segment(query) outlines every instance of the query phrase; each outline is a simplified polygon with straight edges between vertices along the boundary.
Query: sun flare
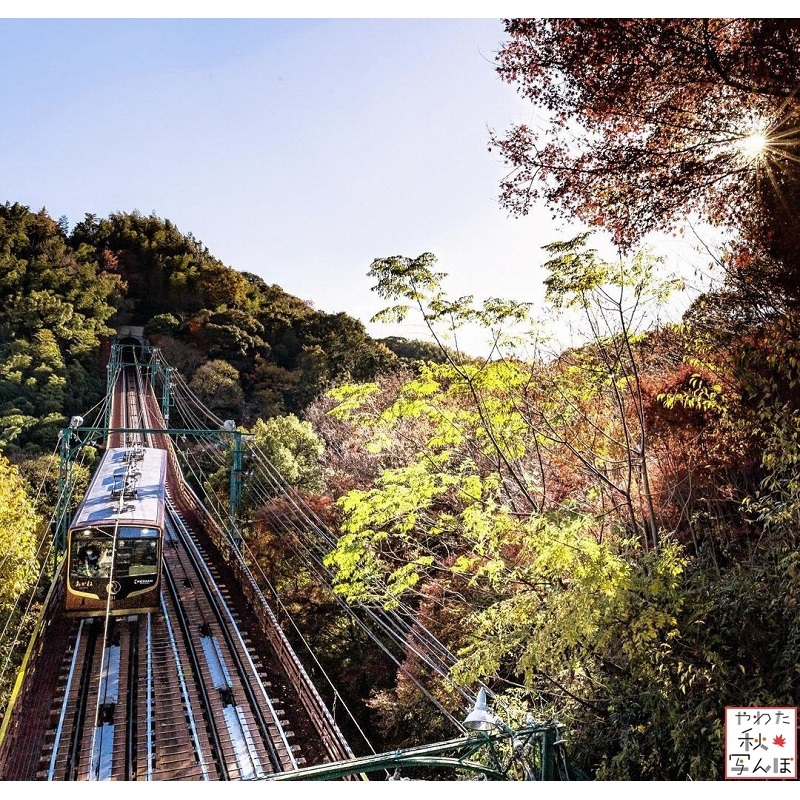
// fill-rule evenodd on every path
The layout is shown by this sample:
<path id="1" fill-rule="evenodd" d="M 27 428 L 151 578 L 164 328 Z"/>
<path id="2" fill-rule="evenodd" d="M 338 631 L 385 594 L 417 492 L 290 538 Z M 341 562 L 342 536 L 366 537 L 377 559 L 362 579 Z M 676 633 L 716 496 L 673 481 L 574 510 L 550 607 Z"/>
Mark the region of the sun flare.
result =
<path id="1" fill-rule="evenodd" d="M 738 145 L 744 156 L 749 160 L 754 160 L 760 157 L 764 152 L 767 146 L 767 138 L 765 134 L 760 132 L 754 132 L 744 137 L 739 140 Z"/>

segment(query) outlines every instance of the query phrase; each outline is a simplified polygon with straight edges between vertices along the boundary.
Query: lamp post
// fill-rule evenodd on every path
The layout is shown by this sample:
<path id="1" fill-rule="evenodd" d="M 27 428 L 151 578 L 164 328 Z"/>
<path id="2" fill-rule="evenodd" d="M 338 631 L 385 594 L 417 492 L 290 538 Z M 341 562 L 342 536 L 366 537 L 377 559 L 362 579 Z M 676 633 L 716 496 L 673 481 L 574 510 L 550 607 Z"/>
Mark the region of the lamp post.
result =
<path id="1" fill-rule="evenodd" d="M 481 686 L 474 706 L 464 721 L 464 725 L 468 730 L 478 732 L 485 731 L 489 731 L 506 727 L 500 717 L 490 712 L 487 702 L 487 698 L 485 688 Z"/>

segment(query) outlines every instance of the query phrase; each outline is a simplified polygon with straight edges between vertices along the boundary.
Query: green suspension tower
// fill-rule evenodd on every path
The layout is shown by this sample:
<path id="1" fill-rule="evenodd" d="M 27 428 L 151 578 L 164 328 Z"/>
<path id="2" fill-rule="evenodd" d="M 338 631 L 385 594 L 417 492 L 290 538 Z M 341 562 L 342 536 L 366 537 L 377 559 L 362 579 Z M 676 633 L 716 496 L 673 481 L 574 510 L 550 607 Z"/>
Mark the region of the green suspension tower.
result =
<path id="1" fill-rule="evenodd" d="M 242 433 L 236 430 L 235 420 L 225 420 L 224 429 L 232 435 L 232 461 L 230 479 L 229 524 L 229 535 L 231 542 L 237 550 L 240 548 L 242 539 L 236 524 L 236 518 L 241 505 L 242 495 L 243 468 Z"/>
<path id="2" fill-rule="evenodd" d="M 66 534 L 69 524 L 69 506 L 74 486 L 73 469 L 74 456 L 83 444 L 79 439 L 77 433 L 83 422 L 83 417 L 76 416 L 71 419 L 69 427 L 61 430 L 59 438 L 59 475 L 58 492 L 55 517 L 55 531 L 54 542 L 56 557 L 65 550 L 66 543 Z"/>
<path id="3" fill-rule="evenodd" d="M 155 390 L 155 385 L 152 380 L 157 376 L 161 382 L 161 409 L 164 420 L 165 426 L 169 428 L 169 412 L 171 401 L 172 375 L 174 368 L 169 366 L 164 365 L 161 361 L 159 348 L 152 348 L 151 355 L 149 363 L 151 384 Z"/>

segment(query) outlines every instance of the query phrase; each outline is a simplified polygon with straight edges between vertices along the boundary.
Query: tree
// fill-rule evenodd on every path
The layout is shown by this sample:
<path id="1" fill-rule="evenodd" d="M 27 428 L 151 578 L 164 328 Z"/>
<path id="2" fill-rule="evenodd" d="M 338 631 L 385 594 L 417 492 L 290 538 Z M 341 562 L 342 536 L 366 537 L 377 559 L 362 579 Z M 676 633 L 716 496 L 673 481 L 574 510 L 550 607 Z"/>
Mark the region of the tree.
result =
<path id="1" fill-rule="evenodd" d="M 440 363 L 446 360 L 440 347 L 432 342 L 414 339 L 410 340 L 404 337 L 393 336 L 377 340 L 397 355 L 402 362 L 409 364 L 420 361 L 432 361 Z"/>
<path id="2" fill-rule="evenodd" d="M 95 402 L 99 394 L 99 361 L 97 357 L 101 338 L 111 332 L 108 323 L 122 287 L 119 277 L 107 271 L 95 260 L 93 250 L 88 246 L 70 247 L 64 229 L 43 211 L 36 213 L 21 205 L 6 203 L 0 207 L 0 432 L 0 440 L 22 447 L 50 449 L 64 417 L 84 410 Z"/>
<path id="3" fill-rule="evenodd" d="M 31 342 L 19 338 L 0 348 L 0 423 L 1 429 L 0 444 L 6 444 L 18 438 L 25 430 L 38 426 L 60 427 L 66 422 L 63 416 L 66 394 L 66 368 L 55 338 L 50 330 L 44 329 L 35 333 Z"/>
<path id="4" fill-rule="evenodd" d="M 660 274 L 662 260 L 642 251 L 629 260 L 606 261 L 587 245 L 589 235 L 583 234 L 570 241 L 554 243 L 544 248 L 553 257 L 543 265 L 549 274 L 545 281 L 547 299 L 558 309 L 576 308 L 588 323 L 588 346 L 579 353 L 581 370 L 598 372 L 601 380 L 591 388 L 597 397 L 608 396 L 610 409 L 595 421 L 591 410 L 578 411 L 578 417 L 585 417 L 594 431 L 593 436 L 578 439 L 564 438 L 554 429 L 547 409 L 540 417 L 548 431 L 564 444 L 602 485 L 614 491 L 613 505 L 620 496 L 628 512 L 632 532 L 642 527 L 654 548 L 658 546 L 659 530 L 650 478 L 650 446 L 642 385 L 642 362 L 637 346 L 658 321 L 658 312 L 672 292 L 683 287 L 682 281 L 673 276 Z M 583 405 L 575 396 L 573 387 L 587 382 L 573 379 L 572 386 L 554 383 L 552 395 L 556 403 L 578 410 Z M 643 514 L 634 508 L 641 503 Z"/>
<path id="5" fill-rule="evenodd" d="M 321 467 L 319 460 L 324 448 L 322 441 L 317 437 L 309 423 L 298 419 L 295 415 L 274 417 L 266 421 L 258 419 L 250 431 L 254 438 L 255 445 L 259 447 L 284 480 L 290 485 L 310 491 L 318 490 L 321 485 Z"/>
<path id="6" fill-rule="evenodd" d="M 239 379 L 239 372 L 229 363 L 221 359 L 214 359 L 208 361 L 197 369 L 189 384 L 189 388 L 211 409 L 221 413 L 229 413 L 235 416 L 240 414 L 243 401 L 243 395 Z"/>
<path id="7" fill-rule="evenodd" d="M 611 231 L 617 243 L 629 248 L 649 231 L 673 227 L 687 217 L 690 210 L 713 224 L 737 230 L 742 239 L 736 261 L 744 259 L 751 270 L 757 266 L 779 284 L 791 302 L 800 302 L 800 252 L 794 224 L 800 210 L 797 127 L 800 116 L 796 88 L 800 82 L 800 26 L 792 19 L 517 19 L 505 21 L 509 39 L 497 54 L 498 73 L 540 109 L 545 119 L 540 130 L 524 124 L 492 139 L 511 169 L 502 183 L 501 204 L 521 215 L 540 197 L 565 214 Z M 763 251 L 766 259 L 753 259 L 752 250 Z"/>
<path id="8" fill-rule="evenodd" d="M 247 406 L 239 408 L 250 420 L 287 411 L 300 411 L 333 382 L 345 379 L 373 379 L 377 372 L 395 365 L 397 360 L 389 350 L 369 337 L 362 323 L 344 314 L 326 314 L 253 274 L 236 272 L 215 258 L 192 234 L 182 234 L 172 222 L 150 215 L 118 212 L 101 221 L 92 215 L 76 225 L 68 241 L 74 250 L 95 256 L 108 272 L 119 273 L 127 285 L 127 296 L 120 302 L 115 322 L 144 325 L 148 335 L 154 335 L 193 371 L 197 367 L 196 358 L 224 361 L 238 371 L 242 389 L 247 393 Z M 38 305 L 48 310 L 47 298 L 36 298 Z M 50 317 L 64 308 L 56 303 Z"/>
<path id="9" fill-rule="evenodd" d="M 118 277 L 103 271 L 98 265 L 90 248 L 70 248 L 61 229 L 44 211 L 35 214 L 22 205 L 7 203 L 0 208 L 0 337 L 32 337 L 36 331 L 46 328 L 52 332 L 60 346 L 75 357 L 82 357 L 99 346 L 99 337 L 110 332 L 106 323 L 114 310 L 113 305 L 121 288 Z"/>
<path id="10" fill-rule="evenodd" d="M 8 611 L 20 595 L 27 591 L 37 573 L 36 546 L 36 530 L 40 520 L 25 490 L 24 483 L 17 469 L 9 463 L 5 457 L 0 456 L 0 550 L 3 554 L 0 564 L 0 610 Z"/>
<path id="11" fill-rule="evenodd" d="M 328 394 L 335 405 L 326 411 L 348 424 L 324 427 L 328 451 L 336 454 L 337 470 L 352 469 L 354 488 L 340 495 L 340 537 L 325 561 L 334 574 L 335 589 L 350 602 L 413 607 L 439 639 L 460 656 L 450 675 L 459 683 L 518 684 L 541 705 L 541 713 L 565 721 L 584 763 L 606 779 L 716 779 L 723 759 L 720 709 L 735 693 L 753 704 L 782 702 L 796 691 L 798 678 L 789 665 L 796 653 L 796 481 L 787 479 L 797 463 L 796 425 L 784 413 L 780 430 L 771 420 L 768 459 L 784 448 L 765 502 L 750 507 L 763 519 L 787 527 L 782 536 L 746 537 L 741 493 L 732 495 L 736 518 L 698 522 L 719 537 L 710 556 L 703 540 L 691 556 L 684 540 L 662 526 L 675 495 L 664 479 L 675 474 L 672 447 L 681 435 L 739 413 L 740 401 L 711 368 L 699 369 L 663 398 L 655 388 L 659 375 L 679 376 L 685 347 L 681 330 L 653 331 L 658 306 L 680 282 L 661 274 L 661 260 L 641 252 L 628 259 L 604 260 L 580 238 L 548 246 L 547 300 L 561 311 L 575 310 L 589 325 L 587 342 L 552 357 L 525 361 L 503 354 L 501 325 L 523 317 L 525 309 L 493 300 L 476 309 L 468 298 L 449 301 L 442 291 L 433 256 L 382 259 L 372 264 L 381 297 L 397 302 L 387 313 L 400 317 L 415 305 L 432 329 L 475 319 L 490 327 L 496 359 L 480 361 L 443 348 L 444 363 L 424 363 L 404 379 L 339 387 Z M 698 447 L 737 446 L 727 459 L 745 461 L 747 438 L 733 418 L 719 431 L 707 431 Z M 690 470 L 680 513 L 726 489 L 723 476 L 711 474 L 698 499 Z M 776 620 L 758 630 L 754 584 Z M 381 693 L 372 702 L 387 724 L 394 725 Z M 712 470 L 728 462 L 713 453 L 699 467 Z M 348 456 L 355 448 L 363 456 L 358 463 Z M 794 349 L 780 349 L 796 362 Z M 371 455 L 373 473 L 363 466 Z"/>

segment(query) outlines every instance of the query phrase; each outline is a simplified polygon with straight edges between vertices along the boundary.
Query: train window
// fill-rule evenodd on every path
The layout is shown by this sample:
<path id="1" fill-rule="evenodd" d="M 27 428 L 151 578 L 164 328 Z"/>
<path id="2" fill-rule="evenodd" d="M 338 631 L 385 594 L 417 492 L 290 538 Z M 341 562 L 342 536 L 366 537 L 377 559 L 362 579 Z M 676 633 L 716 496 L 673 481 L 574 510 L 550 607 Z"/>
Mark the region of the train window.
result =
<path id="1" fill-rule="evenodd" d="M 88 577 L 105 578 L 110 576 L 113 550 L 113 541 L 107 537 L 99 538 L 88 538 L 83 536 L 72 538 L 72 551 L 70 555 L 70 571 L 72 576 L 79 577 Z"/>
<path id="2" fill-rule="evenodd" d="M 70 557 L 70 573 L 72 577 L 111 578 L 112 553 L 115 557 L 114 578 L 120 578 L 155 574 L 158 570 L 158 545 L 159 531 L 153 528 L 133 526 L 120 526 L 117 531 L 118 535 L 115 555 L 114 549 L 113 535 L 100 529 L 92 529 L 73 532 Z"/>
<path id="3" fill-rule="evenodd" d="M 133 526 L 119 526 L 119 537 L 122 539 L 134 539 L 138 538 L 153 539 L 157 539 L 159 535 L 158 530 L 153 528 Z"/>
<path id="4" fill-rule="evenodd" d="M 129 575 L 136 576 L 151 575 L 156 573 L 158 569 L 157 556 L 157 543 L 154 541 L 138 541 L 134 543 L 134 551 L 132 561 L 129 570 Z"/>
<path id="5" fill-rule="evenodd" d="M 154 575 L 158 570 L 158 530 L 153 528 L 133 526 L 120 526 L 115 571 L 117 577 Z"/>

